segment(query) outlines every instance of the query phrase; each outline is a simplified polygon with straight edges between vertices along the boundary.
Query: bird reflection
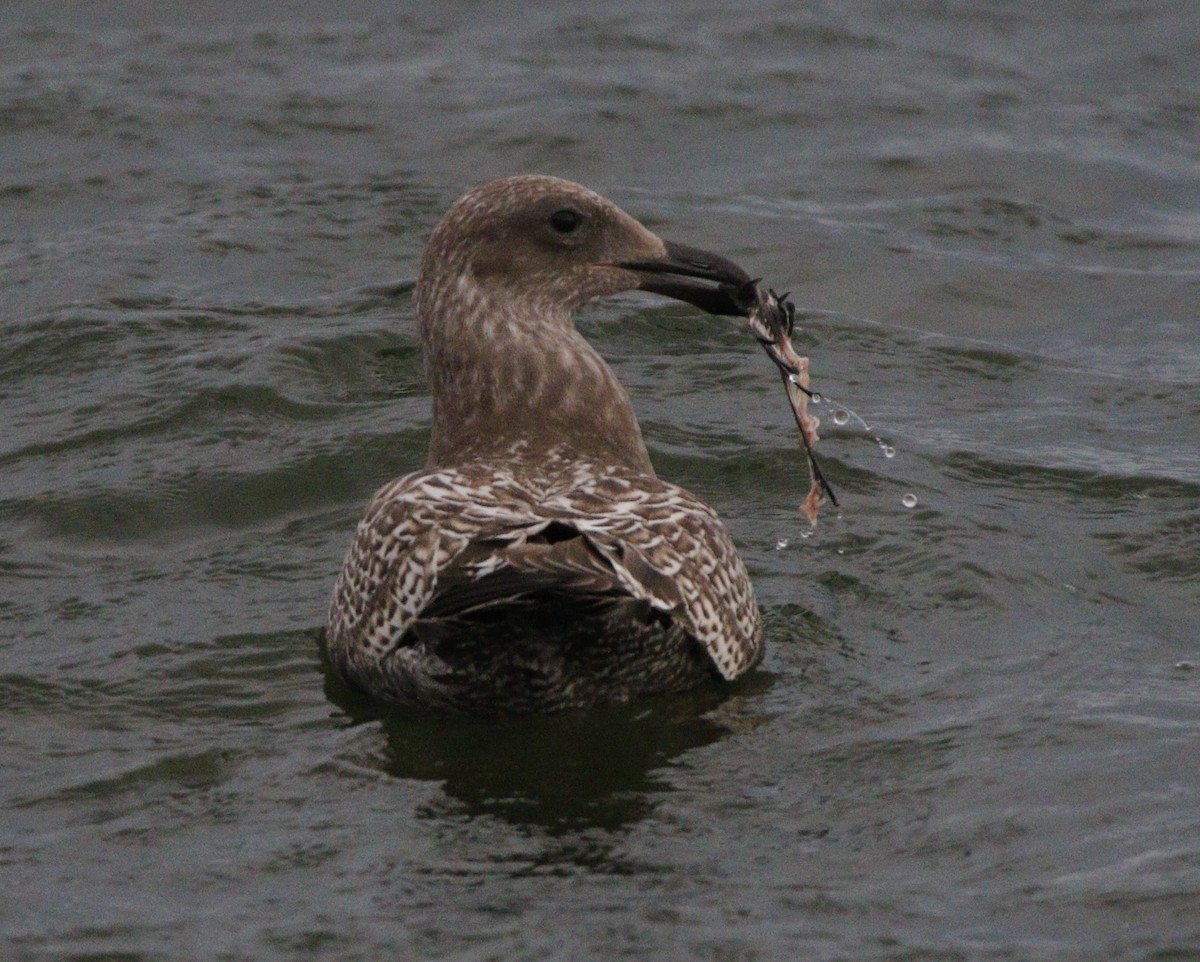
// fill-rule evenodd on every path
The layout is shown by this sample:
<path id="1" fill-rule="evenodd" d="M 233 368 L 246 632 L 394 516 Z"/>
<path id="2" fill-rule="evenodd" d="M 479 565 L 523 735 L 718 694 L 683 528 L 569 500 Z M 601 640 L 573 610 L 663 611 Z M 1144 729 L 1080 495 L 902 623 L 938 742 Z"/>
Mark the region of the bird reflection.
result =
<path id="1" fill-rule="evenodd" d="M 441 782 L 445 798 L 417 814 L 438 819 L 453 815 L 490 816 L 552 834 L 577 832 L 582 829 L 617 829 L 645 818 L 671 786 L 663 771 L 682 753 L 718 742 L 736 729 L 724 719 L 723 703 L 769 684 L 769 676 L 761 672 L 732 688 L 705 690 L 577 714 L 565 713 L 506 719 L 489 719 L 403 714 L 346 688 L 331 671 L 326 670 L 326 696 L 356 722 L 381 721 L 385 740 L 384 767 L 395 777 Z"/>

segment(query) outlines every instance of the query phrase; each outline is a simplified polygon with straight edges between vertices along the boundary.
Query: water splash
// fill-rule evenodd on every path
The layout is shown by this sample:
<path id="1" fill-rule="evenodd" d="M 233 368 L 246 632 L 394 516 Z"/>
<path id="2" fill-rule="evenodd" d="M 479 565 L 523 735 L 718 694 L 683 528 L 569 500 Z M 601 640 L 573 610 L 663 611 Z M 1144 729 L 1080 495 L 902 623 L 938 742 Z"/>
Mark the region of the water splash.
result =
<path id="1" fill-rule="evenodd" d="M 832 415 L 832 422 L 838 426 L 844 426 L 853 421 L 877 444 L 885 457 L 890 459 L 895 457 L 896 453 L 895 447 L 889 443 L 862 417 L 852 409 L 828 397 L 829 403 L 833 405 L 835 409 Z M 814 400 L 820 399 L 822 395 L 814 395 Z"/>

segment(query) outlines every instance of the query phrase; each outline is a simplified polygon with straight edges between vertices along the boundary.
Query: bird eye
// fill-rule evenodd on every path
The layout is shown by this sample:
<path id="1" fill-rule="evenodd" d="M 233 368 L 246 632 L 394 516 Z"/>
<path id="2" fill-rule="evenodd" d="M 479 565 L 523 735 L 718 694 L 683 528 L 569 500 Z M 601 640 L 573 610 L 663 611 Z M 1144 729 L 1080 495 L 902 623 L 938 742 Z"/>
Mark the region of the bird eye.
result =
<path id="1" fill-rule="evenodd" d="M 570 208 L 564 208 L 556 211 L 549 218 L 550 225 L 557 233 L 565 235 L 570 234 L 577 230 L 583 221 L 582 214 Z"/>

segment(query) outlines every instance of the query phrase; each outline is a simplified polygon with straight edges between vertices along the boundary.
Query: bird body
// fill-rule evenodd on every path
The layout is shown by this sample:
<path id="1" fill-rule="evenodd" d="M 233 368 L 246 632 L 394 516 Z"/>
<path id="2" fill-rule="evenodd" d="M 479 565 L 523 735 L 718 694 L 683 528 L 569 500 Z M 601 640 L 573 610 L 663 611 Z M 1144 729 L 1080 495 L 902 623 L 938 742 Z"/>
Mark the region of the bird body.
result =
<path id="1" fill-rule="evenodd" d="M 593 298 L 634 288 L 660 292 L 729 314 L 739 311 L 706 281 L 744 284 L 746 273 L 722 258 L 664 242 L 607 200 L 578 185 L 549 177 L 517 177 L 491 182 L 459 199 L 435 230 L 423 257 L 417 291 L 418 318 L 433 402 L 433 427 L 427 467 L 387 484 L 370 500 L 334 590 L 326 642 L 333 667 L 350 684 L 397 704 L 480 714 L 509 714 L 584 707 L 694 687 L 710 679 L 732 680 L 758 663 L 763 651 L 761 622 L 747 572 L 716 512 L 688 492 L 655 476 L 629 397 L 611 369 L 573 326 L 572 311 Z"/>

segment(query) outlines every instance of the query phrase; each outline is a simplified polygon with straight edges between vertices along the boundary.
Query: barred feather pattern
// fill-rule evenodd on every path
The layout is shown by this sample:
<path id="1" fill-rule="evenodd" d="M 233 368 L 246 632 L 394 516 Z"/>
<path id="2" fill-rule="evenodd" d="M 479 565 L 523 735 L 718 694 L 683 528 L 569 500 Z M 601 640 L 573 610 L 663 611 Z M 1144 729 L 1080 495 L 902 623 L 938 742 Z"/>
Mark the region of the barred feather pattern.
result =
<path id="1" fill-rule="evenodd" d="M 375 494 L 357 531 L 332 597 L 327 648 L 333 665 L 348 682 L 398 703 L 475 712 L 506 713 L 577 707 L 693 687 L 711 677 L 734 679 L 761 661 L 763 645 L 760 617 L 747 572 L 716 512 L 682 488 L 626 467 L 579 457 L 561 449 L 524 457 L 518 449 L 501 462 L 481 461 L 416 472 L 393 481 Z"/>

